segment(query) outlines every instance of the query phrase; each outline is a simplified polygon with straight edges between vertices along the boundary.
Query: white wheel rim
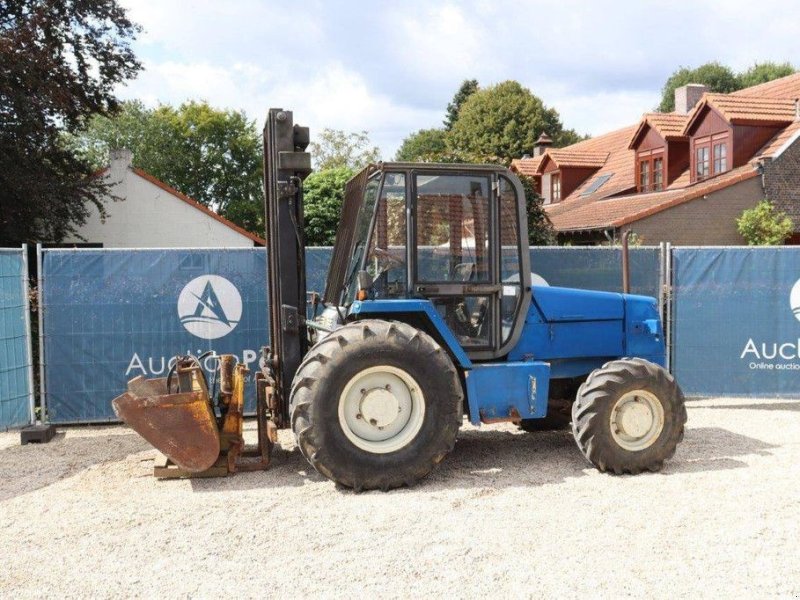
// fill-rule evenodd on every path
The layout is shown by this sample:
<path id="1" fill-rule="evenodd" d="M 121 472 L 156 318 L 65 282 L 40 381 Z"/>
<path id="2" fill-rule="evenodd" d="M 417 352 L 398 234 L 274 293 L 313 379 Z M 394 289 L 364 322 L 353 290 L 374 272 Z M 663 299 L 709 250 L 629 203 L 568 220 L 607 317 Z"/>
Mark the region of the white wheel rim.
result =
<path id="1" fill-rule="evenodd" d="M 659 438 L 664 426 L 664 411 L 661 403 L 655 395 L 645 390 L 635 390 L 626 393 L 619 398 L 612 409 L 610 420 L 611 433 L 614 440 L 620 447 L 630 451 L 641 451 L 652 445 Z"/>
<path id="2" fill-rule="evenodd" d="M 340 395 L 338 406 L 339 423 L 346 437 L 360 449 L 377 454 L 385 454 L 399 450 L 412 441 L 422 427 L 425 411 L 425 400 L 419 384 L 405 370 L 385 365 L 368 368 L 361 371 L 351 378 Z"/>

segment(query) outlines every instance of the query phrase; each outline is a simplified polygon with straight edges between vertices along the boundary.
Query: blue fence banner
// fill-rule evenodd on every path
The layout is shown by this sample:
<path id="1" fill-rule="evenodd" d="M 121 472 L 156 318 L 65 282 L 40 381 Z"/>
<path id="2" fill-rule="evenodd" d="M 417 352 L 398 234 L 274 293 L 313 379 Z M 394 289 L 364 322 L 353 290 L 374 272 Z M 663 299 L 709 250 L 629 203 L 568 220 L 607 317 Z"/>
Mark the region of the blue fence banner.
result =
<path id="1" fill-rule="evenodd" d="M 30 341 L 30 326 L 28 306 L 28 281 L 26 249 L 0 249 L 0 430 L 30 424 L 32 417 L 32 361 Z"/>
<path id="2" fill-rule="evenodd" d="M 618 247 L 572 247 L 545 246 L 532 247 L 530 253 L 531 271 L 543 278 L 550 286 L 567 287 L 616 292 L 622 292 L 622 250 Z M 660 247 L 633 247 L 629 250 L 631 293 L 655 297 L 659 297 L 660 277 Z"/>
<path id="3" fill-rule="evenodd" d="M 260 347 L 267 343 L 266 277 L 266 252 L 261 249 L 160 250 L 44 250 L 42 275 L 44 359 L 47 411 L 52 423 L 102 422 L 115 419 L 110 401 L 125 389 L 126 381 L 136 376 L 166 377 L 174 354 L 232 353 L 250 367 L 252 375 L 258 367 Z M 253 407 L 255 386 L 247 385 L 248 404 Z M 214 360 L 207 360 L 206 367 L 213 371 Z"/>
<path id="4" fill-rule="evenodd" d="M 44 250 L 42 260 L 42 285 L 45 400 L 50 421 L 57 424 L 99 422 L 115 419 L 109 401 L 124 390 L 127 381 L 135 376 L 156 377 L 167 375 L 173 355 L 188 352 L 198 355 L 210 350 L 234 354 L 256 372 L 261 346 L 269 343 L 267 327 L 266 254 L 264 249 L 125 250 Z M 616 248 L 531 248 L 532 269 L 550 284 L 613 291 L 621 291 L 621 253 Z M 659 248 L 634 248 L 631 252 L 632 292 L 654 295 L 658 294 Z M 307 290 L 323 291 L 332 252 L 331 247 L 307 248 Z M 254 407 L 254 386 L 247 385 L 248 411 Z"/>
<path id="5" fill-rule="evenodd" d="M 682 388 L 689 396 L 800 397 L 800 248 L 782 247 L 778 248 L 676 248 L 673 252 L 673 294 L 674 298 L 673 369 Z"/>

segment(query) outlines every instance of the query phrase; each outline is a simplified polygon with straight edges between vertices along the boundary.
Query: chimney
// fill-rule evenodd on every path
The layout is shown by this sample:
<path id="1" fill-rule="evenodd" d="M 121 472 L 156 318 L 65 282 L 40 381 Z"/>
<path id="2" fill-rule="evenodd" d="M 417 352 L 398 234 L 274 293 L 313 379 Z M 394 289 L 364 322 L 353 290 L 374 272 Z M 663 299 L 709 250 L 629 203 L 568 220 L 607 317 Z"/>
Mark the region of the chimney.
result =
<path id="1" fill-rule="evenodd" d="M 800 98 L 796 98 L 794 101 L 795 115 L 795 121 L 800 121 Z"/>
<path id="2" fill-rule="evenodd" d="M 110 179 L 114 182 L 121 182 L 125 174 L 132 165 L 133 152 L 125 148 L 114 148 L 109 151 L 109 157 L 110 161 L 109 168 Z"/>
<path id="3" fill-rule="evenodd" d="M 543 155 L 548 148 L 553 145 L 553 141 L 546 132 L 542 132 L 537 140 L 534 145 L 533 156 L 539 156 Z"/>
<path id="4" fill-rule="evenodd" d="M 674 93 L 675 103 L 675 112 L 681 114 L 688 114 L 702 98 L 703 94 L 709 91 L 705 85 L 701 84 L 689 84 L 676 88 Z"/>

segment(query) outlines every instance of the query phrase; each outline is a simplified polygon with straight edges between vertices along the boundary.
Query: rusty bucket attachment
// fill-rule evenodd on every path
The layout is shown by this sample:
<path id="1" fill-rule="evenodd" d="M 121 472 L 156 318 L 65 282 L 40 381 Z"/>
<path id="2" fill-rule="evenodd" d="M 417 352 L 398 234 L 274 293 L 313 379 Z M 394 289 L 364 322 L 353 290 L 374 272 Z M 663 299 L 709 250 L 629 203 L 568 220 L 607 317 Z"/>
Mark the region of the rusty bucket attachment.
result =
<path id="1" fill-rule="evenodd" d="M 233 355 L 218 356 L 220 389 L 215 408 L 199 358 L 193 357 L 178 357 L 169 377 L 157 379 L 133 378 L 128 384 L 128 391 L 114 399 L 112 403 L 116 415 L 162 453 L 163 459 L 155 461 L 154 476 L 162 478 L 223 476 L 238 470 L 264 469 L 269 465 L 270 451 L 276 439 L 273 428 L 269 427 L 266 403 L 259 393 L 258 427 L 259 435 L 257 448 L 245 448 L 243 436 L 244 388 L 248 368 L 238 363 Z M 255 461 L 242 459 L 256 457 Z"/>

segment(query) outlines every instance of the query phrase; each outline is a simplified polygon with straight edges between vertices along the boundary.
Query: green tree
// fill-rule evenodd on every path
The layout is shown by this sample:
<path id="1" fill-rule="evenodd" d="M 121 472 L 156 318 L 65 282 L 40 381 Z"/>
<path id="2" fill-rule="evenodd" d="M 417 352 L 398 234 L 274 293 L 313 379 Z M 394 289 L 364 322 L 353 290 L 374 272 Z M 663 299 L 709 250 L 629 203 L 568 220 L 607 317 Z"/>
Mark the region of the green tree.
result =
<path id="1" fill-rule="evenodd" d="M 662 112 L 670 112 L 674 110 L 674 93 L 676 88 L 692 83 L 703 84 L 707 86 L 711 92 L 728 93 L 740 89 L 740 82 L 736 74 L 728 67 L 716 62 L 710 62 L 693 69 L 685 67 L 681 67 L 668 78 L 662 89 L 662 97 L 658 110 Z"/>
<path id="2" fill-rule="evenodd" d="M 536 192 L 534 182 L 532 178 L 520 174 L 519 178 L 525 193 L 527 211 L 528 231 L 529 245 L 554 245 L 556 242 L 556 233 L 550 220 L 544 208 L 544 199 Z"/>
<path id="3" fill-rule="evenodd" d="M 792 221 L 786 214 L 779 210 L 768 200 L 764 199 L 754 207 L 743 212 L 736 222 L 738 231 L 745 239 L 748 245 L 758 246 L 763 245 L 782 245 L 790 236 L 794 229 Z"/>
<path id="4" fill-rule="evenodd" d="M 398 161 L 419 162 L 442 162 L 447 160 L 447 132 L 443 129 L 434 128 L 432 129 L 423 129 L 413 133 L 404 139 L 394 158 Z"/>
<path id="5" fill-rule="evenodd" d="M 312 173 L 304 180 L 304 211 L 306 244 L 310 246 L 320 246 L 333 245 L 338 224 L 341 219 L 345 185 L 348 180 L 355 174 L 355 170 L 345 166 L 341 166 Z"/>
<path id="6" fill-rule="evenodd" d="M 368 164 L 378 162 L 380 158 L 380 149 L 372 145 L 367 131 L 353 132 L 349 133 L 339 130 L 324 128 L 316 137 L 315 141 L 310 144 L 310 151 L 315 164 L 315 168 L 320 171 L 344 167 L 359 170 Z"/>
<path id="7" fill-rule="evenodd" d="M 508 81 L 477 91 L 468 98 L 461 108 L 458 119 L 449 133 L 448 141 L 454 153 L 467 162 L 498 162 L 506 164 L 511 160 L 531 151 L 535 141 L 541 133 L 546 131 L 554 140 L 556 147 L 572 143 L 581 139 L 573 130 L 565 130 L 555 109 L 546 107 L 540 99 L 516 81 Z"/>
<path id="8" fill-rule="evenodd" d="M 796 70 L 790 63 L 786 62 L 782 63 L 768 62 L 764 62 L 755 64 L 738 75 L 738 80 L 740 89 L 746 88 L 794 74 Z"/>
<path id="9" fill-rule="evenodd" d="M 106 186 L 101 179 L 92 177 L 92 164 L 61 144 L 63 132 L 76 132 L 91 115 L 112 113 L 118 105 L 113 89 L 136 76 L 142 67 L 130 47 L 140 28 L 128 19 L 126 11 L 114 0 L 59 0 L 0 0 L 0 243 L 59 241 L 86 221 L 92 203 L 103 215 Z"/>
<path id="10" fill-rule="evenodd" d="M 451 101 L 447 106 L 447 110 L 445 119 L 443 123 L 446 131 L 450 131 L 453 127 L 458 118 L 460 110 L 465 101 L 474 93 L 479 90 L 479 84 L 475 78 L 470 80 L 464 80 Z"/>
<path id="11" fill-rule="evenodd" d="M 124 103 L 119 113 L 111 117 L 99 116 L 90 120 L 86 129 L 70 142 L 95 165 L 107 165 L 109 149 L 124 147 L 133 151 L 135 165 L 253 233 L 263 235 L 264 230 L 261 183 L 262 163 L 261 141 L 254 122 L 248 119 L 242 111 L 215 109 L 205 102 L 187 102 L 176 108 L 166 104 L 150 110 L 137 100 Z"/>

